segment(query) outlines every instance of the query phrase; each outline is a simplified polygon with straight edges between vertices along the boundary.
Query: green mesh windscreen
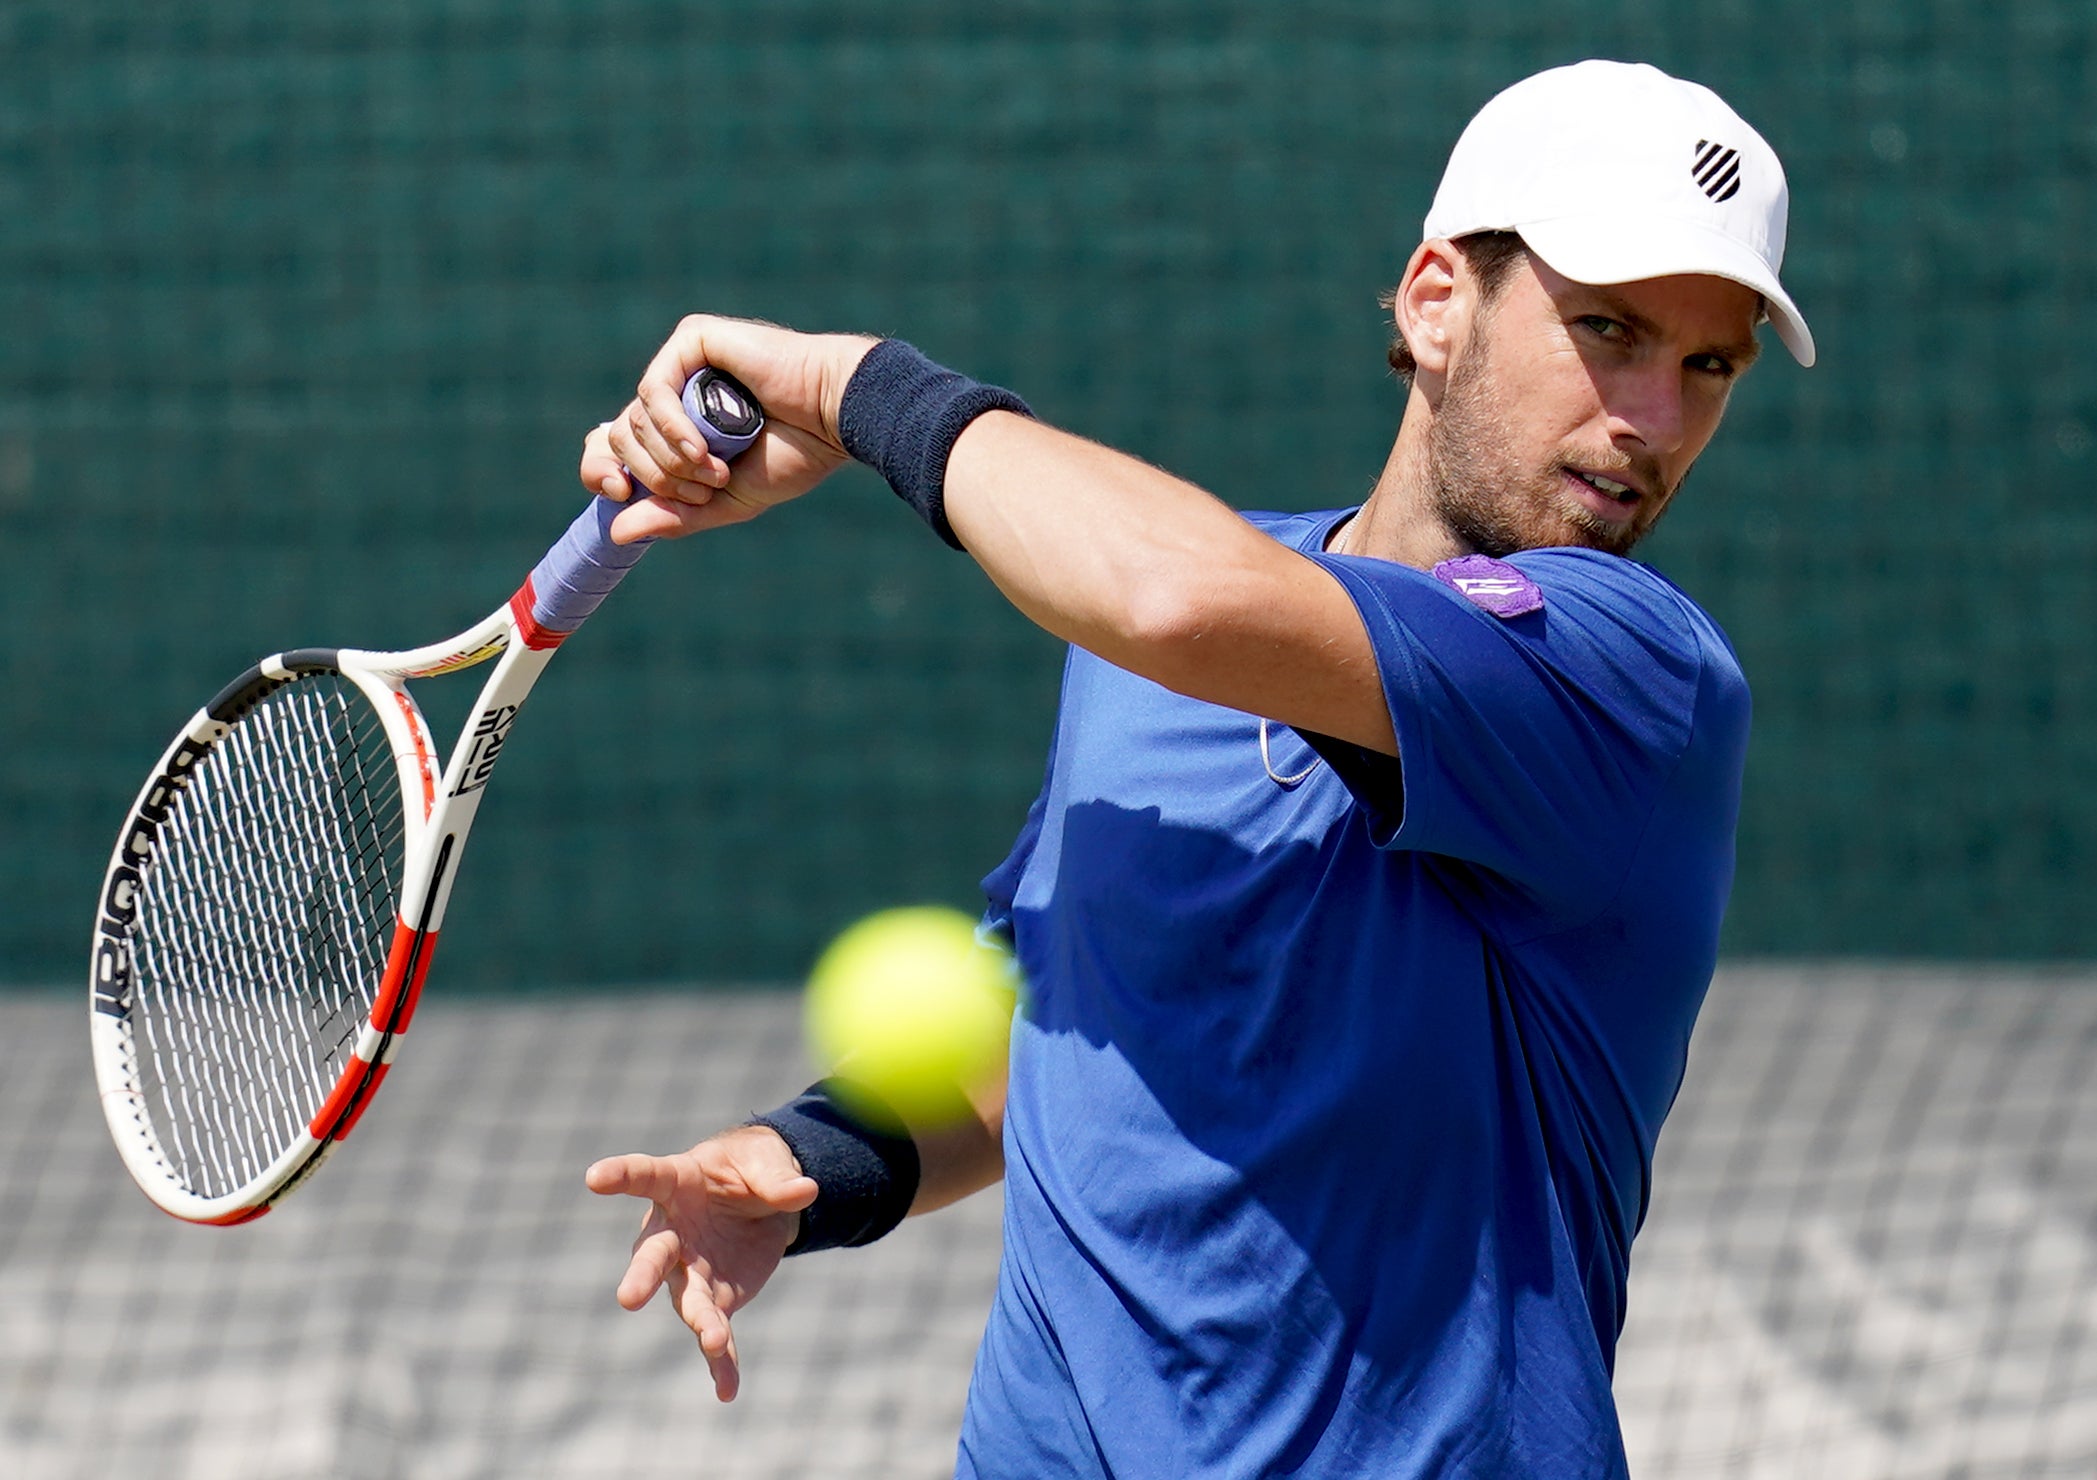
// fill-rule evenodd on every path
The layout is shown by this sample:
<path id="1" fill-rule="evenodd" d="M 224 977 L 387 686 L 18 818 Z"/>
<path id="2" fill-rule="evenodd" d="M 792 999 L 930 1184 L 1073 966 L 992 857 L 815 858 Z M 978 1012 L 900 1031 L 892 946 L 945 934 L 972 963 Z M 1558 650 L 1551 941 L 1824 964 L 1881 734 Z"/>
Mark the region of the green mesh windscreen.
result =
<path id="1" fill-rule="evenodd" d="M 0 981 L 76 979 L 113 830 L 150 760 L 204 696 L 261 654 L 300 644 L 407 645 L 444 637 L 505 597 L 578 504 L 573 461 L 585 428 L 615 410 L 677 314 L 697 307 L 910 336 L 933 355 L 1022 391 L 1045 417 L 1175 469 L 1245 507 L 1352 503 L 1377 476 L 1399 410 L 1375 295 L 1396 279 L 1456 132 L 1490 93 L 1534 68 L 1594 54 L 1646 58 L 1726 93 L 1788 161 L 1795 206 L 1787 279 L 1820 338 L 1822 367 L 1804 373 L 1773 348 L 1650 554 L 1734 634 L 1758 698 L 1730 948 L 1737 953 L 2046 956 L 2097 952 L 2097 787 L 2097 359 L 2086 352 L 2097 296 L 2097 91 L 2088 0 L 1475 4 L 784 0 L 728 9 L 673 0 L 202 0 L 190 5 L 11 0 L 0 16 Z M 757 525 L 660 552 L 562 657 L 521 722 L 474 839 L 439 965 L 448 983 L 791 978 L 841 922 L 885 902 L 970 899 L 1017 827 L 1039 779 L 1060 655 L 863 472 Z M 440 733 L 457 719 L 431 684 Z"/>

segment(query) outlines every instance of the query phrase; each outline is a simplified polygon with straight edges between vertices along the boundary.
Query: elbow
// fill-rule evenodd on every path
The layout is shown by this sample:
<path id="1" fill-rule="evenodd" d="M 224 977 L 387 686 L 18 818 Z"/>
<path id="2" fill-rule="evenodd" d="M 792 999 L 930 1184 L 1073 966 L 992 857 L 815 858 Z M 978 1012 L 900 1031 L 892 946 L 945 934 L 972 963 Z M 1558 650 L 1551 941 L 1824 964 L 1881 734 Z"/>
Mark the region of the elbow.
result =
<path id="1" fill-rule="evenodd" d="M 1218 646 L 1218 634 L 1228 626 L 1220 584 L 1175 570 L 1134 583 L 1123 593 L 1113 618 L 1112 651 L 1103 651 L 1101 656 L 1177 692 L 1199 696 L 1202 673 Z"/>

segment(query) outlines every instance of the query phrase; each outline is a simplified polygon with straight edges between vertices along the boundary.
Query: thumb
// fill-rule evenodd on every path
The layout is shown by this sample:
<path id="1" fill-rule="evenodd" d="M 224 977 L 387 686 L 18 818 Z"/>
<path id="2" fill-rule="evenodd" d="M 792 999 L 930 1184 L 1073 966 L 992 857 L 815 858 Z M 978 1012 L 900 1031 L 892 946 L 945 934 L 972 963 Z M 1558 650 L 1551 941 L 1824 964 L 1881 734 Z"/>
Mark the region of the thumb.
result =
<path id="1" fill-rule="evenodd" d="M 645 489 L 615 516 L 610 530 L 615 543 L 624 544 L 646 538 L 675 538 L 746 521 L 763 512 L 762 506 L 748 503 L 729 490 L 720 490 L 703 505 L 646 496 Z"/>
<path id="2" fill-rule="evenodd" d="M 767 1183 L 753 1187 L 753 1191 L 776 1210 L 782 1212 L 798 1212 L 807 1209 L 818 1197 L 820 1190 L 819 1185 L 814 1179 L 803 1174 L 782 1174 L 770 1178 Z"/>
<path id="3" fill-rule="evenodd" d="M 725 1191 L 731 1189 L 768 1211 L 786 1213 L 803 1211 L 815 1201 L 820 1189 L 815 1179 L 806 1175 L 790 1146 L 776 1128 L 759 1121 L 716 1139 L 707 1147 L 719 1154 L 717 1184 Z"/>
<path id="4" fill-rule="evenodd" d="M 745 1216 L 799 1212 L 811 1205 L 819 1193 L 819 1184 L 792 1166 L 776 1166 L 763 1161 L 735 1166 L 732 1175 L 715 1179 L 712 1190 L 724 1207 L 736 1208 Z"/>

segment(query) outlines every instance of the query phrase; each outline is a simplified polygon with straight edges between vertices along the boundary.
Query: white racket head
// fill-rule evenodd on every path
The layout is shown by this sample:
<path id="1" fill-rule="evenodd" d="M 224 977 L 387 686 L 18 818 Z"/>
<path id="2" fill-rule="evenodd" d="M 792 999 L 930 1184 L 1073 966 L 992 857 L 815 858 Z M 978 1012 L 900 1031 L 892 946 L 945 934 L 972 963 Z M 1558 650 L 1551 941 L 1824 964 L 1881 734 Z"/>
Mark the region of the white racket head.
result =
<path id="1" fill-rule="evenodd" d="M 385 1076 L 419 997 L 468 832 L 515 716 L 553 650 L 587 620 L 653 542 L 614 543 L 610 531 L 622 503 L 592 498 L 505 606 L 454 639 L 402 653 L 307 648 L 270 657 L 237 679 L 192 719 L 152 771 L 119 836 L 100 898 L 90 970 L 91 1039 L 105 1116 L 128 1170 L 159 1207 L 190 1222 L 229 1224 L 250 1221 L 302 1184 L 355 1125 Z M 733 378 L 707 367 L 686 382 L 683 405 L 715 453 L 730 459 L 752 446 L 765 427 L 761 408 Z M 428 726 L 403 683 L 472 666 L 499 659 L 447 761 L 439 768 Z"/>
<path id="2" fill-rule="evenodd" d="M 190 721 L 151 773 L 119 836 L 100 899 L 91 968 L 92 1046 L 105 1116 L 128 1169 L 157 1205 L 188 1222 L 235 1223 L 258 1217 L 308 1175 L 349 1130 L 384 1074 L 393 1037 L 405 1027 L 428 964 L 427 944 L 400 921 L 401 895 L 438 786 L 428 725 L 399 683 L 342 666 L 333 650 L 302 650 L 269 658 L 234 681 Z"/>

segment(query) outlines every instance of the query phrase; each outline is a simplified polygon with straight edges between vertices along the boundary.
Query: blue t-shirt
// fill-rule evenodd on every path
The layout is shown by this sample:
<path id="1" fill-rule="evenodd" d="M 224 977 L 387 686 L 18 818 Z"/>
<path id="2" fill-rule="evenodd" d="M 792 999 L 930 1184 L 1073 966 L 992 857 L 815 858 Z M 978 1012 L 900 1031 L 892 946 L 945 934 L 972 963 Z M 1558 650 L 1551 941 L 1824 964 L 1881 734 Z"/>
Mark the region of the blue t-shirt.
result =
<path id="1" fill-rule="evenodd" d="M 1015 1030 L 1007 1111 L 1005 1257 L 964 1420 L 959 1474 L 1005 1477 L 1344 1476 L 1621 1477 L 1625 1461 L 1609 1385 L 1631 1240 L 1644 1215 L 1655 1136 L 1677 1090 L 1728 892 L 1749 705 L 1737 662 L 1715 624 L 1650 568 L 1586 550 L 1532 550 L 1509 561 L 1544 593 L 1541 611 L 1496 617 L 1436 576 L 1388 562 L 1321 553 L 1337 513 L 1251 518 L 1339 578 L 1367 624 L 1399 744 L 1398 760 L 1271 726 L 1273 772 L 1307 779 L 1284 788 L 1262 762 L 1257 718 L 1176 695 L 1079 650 L 1071 653 L 1047 783 L 1009 860 L 986 881 L 993 925 L 1009 929 L 1030 988 Z"/>

